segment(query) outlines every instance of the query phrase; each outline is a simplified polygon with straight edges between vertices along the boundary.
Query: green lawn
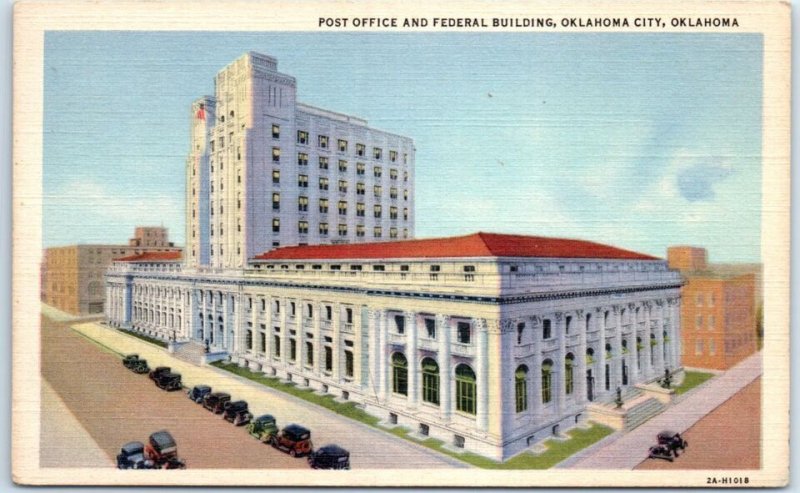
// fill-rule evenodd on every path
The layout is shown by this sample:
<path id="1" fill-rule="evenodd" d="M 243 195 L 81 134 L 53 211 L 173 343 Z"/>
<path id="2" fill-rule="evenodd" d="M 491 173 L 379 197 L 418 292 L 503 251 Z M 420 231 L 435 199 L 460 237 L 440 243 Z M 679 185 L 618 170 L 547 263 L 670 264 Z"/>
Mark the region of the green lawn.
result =
<path id="1" fill-rule="evenodd" d="M 158 339 L 154 338 L 132 331 L 123 330 L 122 333 L 133 336 L 155 345 L 159 346 L 163 348 L 167 348 L 168 346 L 167 342 L 162 341 Z"/>
<path id="2" fill-rule="evenodd" d="M 714 374 L 702 372 L 686 371 L 684 380 L 679 387 L 678 385 L 675 389 L 677 395 L 683 394 L 700 385 L 714 376 Z"/>
<path id="3" fill-rule="evenodd" d="M 593 423 L 590 429 L 577 429 L 567 432 L 570 439 L 563 441 L 549 439 L 545 443 L 547 450 L 543 453 L 538 455 L 523 453 L 506 462 L 502 463 L 471 453 L 458 453 L 445 448 L 440 440 L 432 439 L 418 441 L 408 436 L 408 429 L 396 427 L 385 431 L 402 438 L 412 441 L 480 468 L 495 469 L 547 469 L 562 461 L 568 457 L 600 440 L 614 431 L 610 428 Z M 358 408 L 353 402 L 336 402 L 332 396 L 316 394 L 312 389 L 299 388 L 292 383 L 285 383 L 276 378 L 265 376 L 234 364 L 223 362 L 213 362 L 212 365 L 261 384 L 284 392 L 321 406 L 347 417 L 377 428 L 383 429 L 378 426 L 379 419 Z"/>

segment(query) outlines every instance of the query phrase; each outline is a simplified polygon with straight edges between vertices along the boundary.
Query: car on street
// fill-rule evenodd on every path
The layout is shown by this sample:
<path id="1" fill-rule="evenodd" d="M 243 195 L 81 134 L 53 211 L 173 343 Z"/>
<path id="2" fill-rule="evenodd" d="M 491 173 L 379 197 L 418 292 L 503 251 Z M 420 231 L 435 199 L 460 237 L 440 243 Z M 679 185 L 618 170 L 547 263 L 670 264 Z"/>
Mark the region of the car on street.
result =
<path id="1" fill-rule="evenodd" d="M 123 365 L 124 366 L 130 369 L 132 363 L 138 361 L 139 359 L 139 355 L 137 354 L 129 354 L 125 356 L 124 357 L 122 361 Z"/>
<path id="2" fill-rule="evenodd" d="M 130 370 L 136 373 L 141 374 L 146 373 L 150 370 L 147 363 L 146 359 L 140 359 L 138 354 L 128 354 L 123 359 L 123 365 Z"/>
<path id="3" fill-rule="evenodd" d="M 248 433 L 254 437 L 265 443 L 270 443 L 271 440 L 279 431 L 275 417 L 269 414 L 265 414 L 251 420 L 247 427 Z"/>
<path id="4" fill-rule="evenodd" d="M 202 403 L 204 397 L 212 392 L 212 388 L 207 385 L 196 385 L 187 392 L 189 399 L 196 403 Z"/>
<path id="5" fill-rule="evenodd" d="M 308 459 L 309 465 L 315 469 L 350 469 L 349 452 L 343 448 L 335 444 L 329 444 L 313 451 L 309 454 Z"/>
<path id="6" fill-rule="evenodd" d="M 170 367 L 163 366 L 159 366 L 149 372 L 149 375 L 148 375 L 150 379 L 155 381 L 159 375 L 172 372 Z"/>
<path id="7" fill-rule="evenodd" d="M 183 469 L 186 467 L 185 462 L 178 458 L 177 442 L 167 430 L 161 430 L 150 435 L 148 442 L 144 447 L 144 455 L 146 459 L 153 461 L 155 468 L 174 469 Z"/>
<path id="8" fill-rule="evenodd" d="M 221 392 L 213 392 L 205 396 L 203 400 L 203 407 L 208 410 L 216 414 L 219 414 L 223 412 L 225 403 L 230 402 L 231 398 L 230 394 Z"/>
<path id="9" fill-rule="evenodd" d="M 160 388 L 169 391 L 182 390 L 182 376 L 177 373 L 167 372 L 169 373 L 163 373 L 157 376 L 155 380 L 155 384 Z"/>
<path id="10" fill-rule="evenodd" d="M 667 446 L 676 458 L 679 456 L 678 450 L 683 451 L 688 446 L 688 442 L 684 440 L 680 433 L 668 430 L 664 430 L 657 434 L 657 444 Z"/>
<path id="11" fill-rule="evenodd" d="M 223 418 L 237 426 L 243 425 L 249 423 L 253 416 L 248 409 L 248 403 L 245 401 L 235 401 L 230 403 L 224 407 Z"/>
<path id="12" fill-rule="evenodd" d="M 116 460 L 118 469 L 151 469 L 155 467 L 154 462 L 145 458 L 144 451 L 144 443 L 137 441 L 127 443 L 121 447 L 120 453 L 116 456 Z"/>
<path id="13" fill-rule="evenodd" d="M 290 424 L 284 428 L 277 434 L 270 439 L 271 446 L 288 453 L 293 457 L 298 457 L 310 454 L 313 450 L 313 445 L 310 438 L 311 432 L 306 428 L 300 425 L 294 424 Z"/>

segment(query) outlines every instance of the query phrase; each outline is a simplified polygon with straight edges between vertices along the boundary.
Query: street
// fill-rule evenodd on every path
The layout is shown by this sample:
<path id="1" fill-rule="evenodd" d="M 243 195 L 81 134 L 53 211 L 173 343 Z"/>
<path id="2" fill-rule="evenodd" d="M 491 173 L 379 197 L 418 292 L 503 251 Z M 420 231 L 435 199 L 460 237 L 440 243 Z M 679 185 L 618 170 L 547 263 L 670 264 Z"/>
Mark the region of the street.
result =
<path id="1" fill-rule="evenodd" d="M 293 458 L 249 436 L 244 427 L 236 427 L 189 400 L 183 392 L 166 392 L 158 389 L 146 375 L 137 375 L 123 367 L 118 357 L 70 328 L 68 324 L 42 317 L 42 377 L 78 423 L 109 459 L 105 465 L 110 466 L 123 443 L 136 440 L 145 442 L 151 432 L 167 429 L 176 439 L 180 456 L 190 468 L 308 468 L 306 460 Z M 125 352 L 138 352 L 152 366 L 169 366 L 183 375 L 185 384 L 207 383 L 218 391 L 230 392 L 234 400 L 243 399 L 249 401 L 252 414 L 275 414 L 281 427 L 293 422 L 310 427 L 315 447 L 335 442 L 350 451 L 352 468 L 426 468 L 466 466 L 440 454 L 283 394 L 207 367 L 201 368 L 173 358 L 165 351 L 137 339 L 91 324 L 104 339 L 102 343 L 109 347 L 125 346 Z M 86 461 L 69 452 L 70 448 L 85 448 L 85 437 L 76 437 L 76 426 L 49 426 L 42 428 L 42 465 L 72 467 L 85 465 Z"/>

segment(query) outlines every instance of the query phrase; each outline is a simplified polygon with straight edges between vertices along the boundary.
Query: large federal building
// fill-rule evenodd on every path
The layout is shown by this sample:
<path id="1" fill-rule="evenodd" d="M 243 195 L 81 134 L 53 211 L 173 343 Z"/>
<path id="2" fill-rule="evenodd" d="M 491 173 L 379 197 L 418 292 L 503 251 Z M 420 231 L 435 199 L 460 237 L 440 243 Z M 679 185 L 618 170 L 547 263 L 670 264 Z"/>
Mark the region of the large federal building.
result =
<path id="1" fill-rule="evenodd" d="M 250 53 L 219 73 L 216 96 L 193 104 L 194 134 L 187 173 L 187 254 L 183 261 L 163 255 L 142 254 L 117 261 L 107 272 L 108 320 L 111 325 L 196 345 L 205 343 L 243 366 L 358 403 L 388 424 L 408 427 L 416 436 L 438 438 L 451 445 L 502 461 L 585 419 L 588 403 L 612 399 L 616 389 L 651 381 L 680 366 L 680 276 L 661 259 L 588 241 L 484 233 L 439 239 L 402 239 L 413 236 L 413 145 L 408 139 L 368 129 L 361 120 L 295 104 L 293 78 L 276 73 L 274 59 Z M 346 203 L 347 211 L 323 209 L 322 201 Z M 399 216 L 360 214 L 362 204 L 366 211 L 398 211 Z M 335 179 L 343 188 L 324 189 L 322 179 Z M 323 158 L 329 163 L 344 161 L 343 170 L 322 167 Z M 279 170 L 280 185 L 270 177 Z"/>

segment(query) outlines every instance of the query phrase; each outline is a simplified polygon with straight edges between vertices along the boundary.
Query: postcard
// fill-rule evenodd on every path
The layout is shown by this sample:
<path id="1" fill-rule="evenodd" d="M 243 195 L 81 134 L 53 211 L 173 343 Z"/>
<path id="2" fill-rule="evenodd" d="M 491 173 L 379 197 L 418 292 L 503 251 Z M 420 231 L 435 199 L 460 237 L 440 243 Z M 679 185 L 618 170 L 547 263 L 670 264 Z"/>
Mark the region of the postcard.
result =
<path id="1" fill-rule="evenodd" d="M 790 7 L 784 2 L 471 2 L 455 4 L 276 0 L 247 2 L 19 2 L 14 15 L 13 476 L 16 483 L 36 485 L 390 486 L 531 487 L 551 486 L 754 487 L 786 485 L 789 477 L 789 113 Z"/>

